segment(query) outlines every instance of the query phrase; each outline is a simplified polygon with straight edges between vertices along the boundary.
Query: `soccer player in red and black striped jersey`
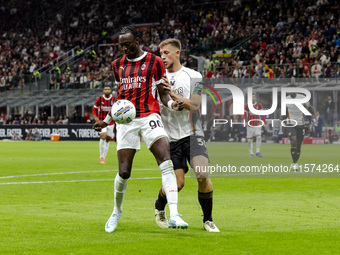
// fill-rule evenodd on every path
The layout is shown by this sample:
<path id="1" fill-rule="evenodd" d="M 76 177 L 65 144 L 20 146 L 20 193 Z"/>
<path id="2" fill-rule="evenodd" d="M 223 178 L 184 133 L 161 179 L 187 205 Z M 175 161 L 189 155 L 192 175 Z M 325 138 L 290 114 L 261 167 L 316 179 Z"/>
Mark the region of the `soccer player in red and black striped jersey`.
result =
<path id="1" fill-rule="evenodd" d="M 263 156 L 260 152 L 261 144 L 261 128 L 264 123 L 264 125 L 265 129 L 267 125 L 266 118 L 267 117 L 254 114 L 249 110 L 248 104 L 246 104 L 245 107 L 243 118 L 243 120 L 245 120 L 247 124 L 247 138 L 250 156 L 251 157 L 253 157 L 253 137 L 256 136 L 256 156 L 260 157 L 264 157 Z M 262 104 L 256 101 L 256 95 L 252 94 L 252 105 L 254 109 L 259 110 L 263 109 L 263 108 Z"/>
<path id="2" fill-rule="evenodd" d="M 99 121 L 103 121 L 108 113 L 110 112 L 111 108 L 115 101 L 115 97 L 111 94 L 112 91 L 110 85 L 105 85 L 103 91 L 104 94 L 98 97 L 93 108 L 92 113 L 94 118 L 96 122 Z M 100 135 L 99 150 L 100 148 L 100 164 L 106 164 L 105 159 L 109 148 L 109 144 L 110 140 L 114 137 L 114 132 L 113 134 L 114 125 L 113 127 L 114 122 L 111 123 L 111 125 L 101 130 Z"/>
<path id="3" fill-rule="evenodd" d="M 157 99 L 159 97 L 164 105 L 175 110 L 181 110 L 185 107 L 183 101 L 178 99 L 172 100 L 168 92 L 165 88 L 163 77 L 165 72 L 164 64 L 160 58 L 150 53 L 142 51 L 140 47 L 140 38 L 135 28 L 131 26 L 122 27 L 119 37 L 119 43 L 125 55 L 113 61 L 112 66 L 115 78 L 118 83 L 118 91 L 117 100 L 124 99 L 129 100 L 136 106 L 136 118 L 131 122 L 127 124 L 116 124 L 117 152 L 119 167 L 119 172 L 116 176 L 114 185 L 115 193 L 114 197 L 115 203 L 114 209 L 110 217 L 105 226 L 105 232 L 114 232 L 122 213 L 122 204 L 127 185 L 131 172 L 134 155 L 140 148 L 141 137 L 155 157 L 162 173 L 162 182 L 168 201 L 170 213 L 169 227 L 178 228 L 187 228 L 188 224 L 182 220 L 177 211 L 178 192 L 176 179 L 170 155 L 169 141 L 160 116 L 160 111 Z M 93 127 L 95 129 L 106 127 L 112 119 L 110 113 L 103 121 L 96 122 Z"/>

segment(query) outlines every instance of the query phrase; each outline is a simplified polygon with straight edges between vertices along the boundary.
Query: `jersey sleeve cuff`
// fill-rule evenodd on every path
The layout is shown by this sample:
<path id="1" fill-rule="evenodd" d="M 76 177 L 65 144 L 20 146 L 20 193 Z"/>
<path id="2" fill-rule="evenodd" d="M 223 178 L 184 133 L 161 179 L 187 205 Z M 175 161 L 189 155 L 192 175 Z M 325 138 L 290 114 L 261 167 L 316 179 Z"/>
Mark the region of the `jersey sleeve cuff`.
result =
<path id="1" fill-rule="evenodd" d="M 112 119 L 112 118 L 108 113 L 103 121 L 108 125 L 111 123 Z"/>

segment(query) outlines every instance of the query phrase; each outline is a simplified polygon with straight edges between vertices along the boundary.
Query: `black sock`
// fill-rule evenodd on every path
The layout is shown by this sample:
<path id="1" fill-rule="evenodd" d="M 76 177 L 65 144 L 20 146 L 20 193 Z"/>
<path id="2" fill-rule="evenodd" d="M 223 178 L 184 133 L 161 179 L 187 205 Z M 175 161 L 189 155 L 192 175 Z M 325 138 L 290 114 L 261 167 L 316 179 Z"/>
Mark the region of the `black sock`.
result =
<path id="1" fill-rule="evenodd" d="M 299 157 L 299 155 L 297 153 L 297 148 L 293 147 L 291 147 L 291 153 L 293 161 L 293 163 L 297 163 L 297 161 Z"/>
<path id="2" fill-rule="evenodd" d="M 167 199 L 165 195 L 163 194 L 162 189 L 162 187 L 159 192 L 158 198 L 155 203 L 155 207 L 156 209 L 161 211 L 165 209 L 165 205 L 167 204 Z"/>
<path id="3" fill-rule="evenodd" d="M 212 221 L 212 216 L 213 198 L 213 191 L 206 193 L 204 193 L 198 192 L 198 199 L 204 214 L 203 222 L 208 221 L 206 220 Z"/>
<path id="4" fill-rule="evenodd" d="M 301 152 L 301 148 L 297 148 L 296 155 L 296 162 L 297 162 L 300 156 Z"/>

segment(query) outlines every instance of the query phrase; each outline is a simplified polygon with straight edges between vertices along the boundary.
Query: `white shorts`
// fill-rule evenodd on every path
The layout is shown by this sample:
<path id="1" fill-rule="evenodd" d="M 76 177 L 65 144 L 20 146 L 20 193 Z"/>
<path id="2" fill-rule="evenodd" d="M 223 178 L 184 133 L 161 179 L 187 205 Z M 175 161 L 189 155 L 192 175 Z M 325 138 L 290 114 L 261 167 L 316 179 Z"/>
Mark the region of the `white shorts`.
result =
<path id="1" fill-rule="evenodd" d="M 161 115 L 153 113 L 146 117 L 134 119 L 131 123 L 125 124 L 116 124 L 117 133 L 116 137 L 117 143 L 117 151 L 123 149 L 131 149 L 140 150 L 140 145 L 141 137 L 149 149 L 153 144 L 155 142 L 159 139 L 163 137 L 168 137 L 161 120 Z"/>
<path id="2" fill-rule="evenodd" d="M 261 136 L 261 126 L 256 126 L 254 127 L 247 127 L 247 138 L 253 138 L 255 136 Z"/>
<path id="3" fill-rule="evenodd" d="M 114 134 L 113 129 L 114 131 L 114 125 L 110 125 L 108 126 L 104 128 L 103 127 L 100 133 L 106 133 L 107 135 L 108 136 L 112 138 L 114 138 Z"/>

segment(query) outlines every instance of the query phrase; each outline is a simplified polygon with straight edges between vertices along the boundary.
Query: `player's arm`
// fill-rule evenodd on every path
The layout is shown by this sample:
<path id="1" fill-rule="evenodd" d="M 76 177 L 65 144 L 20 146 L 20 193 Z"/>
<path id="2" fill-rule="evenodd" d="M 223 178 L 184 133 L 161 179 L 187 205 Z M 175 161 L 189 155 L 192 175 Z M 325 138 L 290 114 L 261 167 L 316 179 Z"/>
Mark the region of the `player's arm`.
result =
<path id="1" fill-rule="evenodd" d="M 157 88 L 160 95 L 160 98 L 163 104 L 164 105 L 169 108 L 174 110 L 179 111 L 183 110 L 184 106 L 184 104 L 182 100 L 173 100 L 170 96 L 169 91 L 165 89 L 165 87 L 162 83 L 166 82 L 164 78 L 165 69 L 164 65 L 162 61 L 158 56 L 157 58 L 157 62 L 154 69 L 152 71 L 152 75 L 156 82 Z"/>
<path id="2" fill-rule="evenodd" d="M 286 109 L 286 115 L 280 115 L 280 120 L 281 122 L 288 119 L 288 113 L 289 111 L 287 106 Z M 287 135 L 287 127 L 284 125 L 282 125 L 282 131 L 284 135 Z"/>
<path id="3" fill-rule="evenodd" d="M 96 100 L 96 101 L 93 107 L 92 112 L 94 119 L 96 122 L 100 120 L 99 119 L 97 115 L 98 111 L 98 107 L 100 107 L 100 98 L 99 96 Z"/>
<path id="4" fill-rule="evenodd" d="M 92 128 L 97 131 L 99 132 L 103 128 L 107 127 L 111 122 L 112 121 L 111 112 L 109 112 L 105 118 L 104 121 L 96 121 L 93 126 Z"/>
<path id="5" fill-rule="evenodd" d="M 97 111 L 98 109 L 96 105 L 95 104 L 92 110 L 92 112 L 94 119 L 96 122 L 100 120 L 99 119 L 97 115 Z"/>
<path id="6" fill-rule="evenodd" d="M 244 108 L 244 112 L 243 117 L 242 117 L 245 122 L 247 123 L 248 121 L 248 104 L 246 104 Z"/>
<path id="7" fill-rule="evenodd" d="M 267 129 L 267 124 L 266 117 L 267 116 L 263 115 L 259 117 L 261 118 L 261 119 L 264 123 L 264 128 Z M 263 107 L 261 103 L 259 103 L 261 111 L 263 108 Z"/>
<path id="8" fill-rule="evenodd" d="M 185 109 L 194 111 L 198 110 L 201 104 L 201 95 L 197 94 L 193 94 L 190 99 L 185 98 L 173 92 L 172 92 L 170 83 L 169 82 L 167 78 L 163 78 L 164 82 L 163 83 L 165 89 L 169 91 L 170 97 L 171 95 L 172 100 L 179 100 L 183 101 Z"/>
<path id="9" fill-rule="evenodd" d="M 158 91 L 160 95 L 160 98 L 164 106 L 165 105 L 167 107 L 176 111 L 180 111 L 183 110 L 184 106 L 184 104 L 183 100 L 177 99 L 174 100 L 172 99 L 168 90 L 164 84 L 165 83 L 165 79 L 163 77 L 161 84 L 160 82 L 157 86 Z"/>

